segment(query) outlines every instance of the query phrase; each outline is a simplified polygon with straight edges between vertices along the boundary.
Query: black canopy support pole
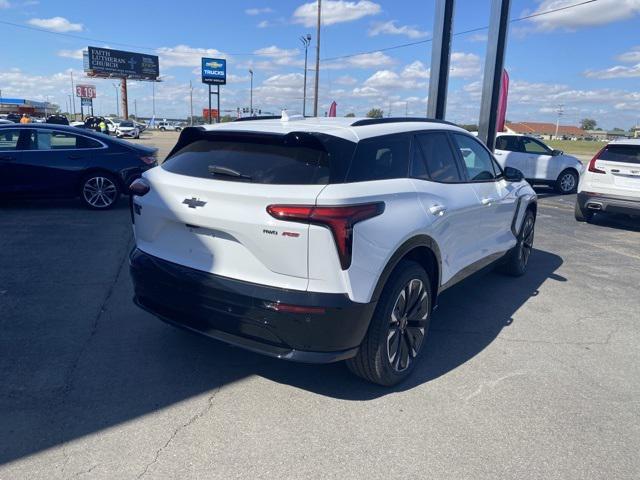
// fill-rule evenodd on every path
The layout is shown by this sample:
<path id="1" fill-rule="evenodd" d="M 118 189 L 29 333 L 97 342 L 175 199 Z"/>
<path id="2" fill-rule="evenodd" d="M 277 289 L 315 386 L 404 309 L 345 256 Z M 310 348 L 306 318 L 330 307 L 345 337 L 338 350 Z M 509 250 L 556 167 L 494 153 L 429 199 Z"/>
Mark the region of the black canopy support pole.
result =
<path id="1" fill-rule="evenodd" d="M 448 81 L 450 64 L 451 42 L 453 22 L 454 0 L 437 0 L 435 7 L 434 31 L 432 43 L 432 49 L 427 111 L 427 117 L 442 120 L 445 118 Z"/>
<path id="2" fill-rule="evenodd" d="M 499 98 L 500 97 L 502 74 L 504 66 L 504 58 L 506 49 L 510 4 L 510 0 L 491 0 L 491 14 L 488 37 L 484 74 L 479 124 L 479 137 L 492 152 L 495 145 Z"/>

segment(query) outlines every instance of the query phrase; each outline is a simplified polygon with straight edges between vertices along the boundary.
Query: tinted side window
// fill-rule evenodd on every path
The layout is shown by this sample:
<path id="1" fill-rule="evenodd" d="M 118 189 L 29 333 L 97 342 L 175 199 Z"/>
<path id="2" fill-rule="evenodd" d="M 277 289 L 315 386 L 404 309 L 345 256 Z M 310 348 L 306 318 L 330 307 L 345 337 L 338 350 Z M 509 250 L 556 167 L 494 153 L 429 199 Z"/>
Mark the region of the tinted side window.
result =
<path id="1" fill-rule="evenodd" d="M 640 145 L 608 145 L 604 151 L 600 155 L 599 159 L 615 162 L 620 162 L 636 164 L 640 164 Z"/>
<path id="2" fill-rule="evenodd" d="M 51 130 L 52 131 L 39 130 L 36 137 L 32 140 L 30 149 L 45 150 L 73 149 L 92 148 L 100 148 L 102 145 L 97 141 L 81 136 L 74 135 L 66 132 Z"/>
<path id="3" fill-rule="evenodd" d="M 503 135 L 496 138 L 495 147 L 496 149 L 515 152 L 519 152 L 521 148 L 519 144 L 518 137 L 514 136 Z"/>
<path id="4" fill-rule="evenodd" d="M 408 177 L 410 136 L 405 134 L 376 137 L 359 142 L 347 177 L 347 182 L 368 181 Z"/>
<path id="5" fill-rule="evenodd" d="M 543 144 L 531 138 L 526 137 L 522 137 L 522 142 L 524 150 L 527 153 L 550 155 L 551 151 Z"/>
<path id="6" fill-rule="evenodd" d="M 453 136 L 461 154 L 467 171 L 468 176 L 471 181 L 481 181 L 494 180 L 496 176 L 492 159 L 488 152 L 479 141 L 474 138 L 467 135 L 455 134 Z"/>
<path id="7" fill-rule="evenodd" d="M 17 146 L 20 135 L 20 131 L 16 129 L 15 130 L 7 129 L 0 129 L 0 151 L 16 150 Z"/>
<path id="8" fill-rule="evenodd" d="M 426 178 L 437 182 L 448 183 L 460 182 L 463 180 L 458 169 L 454 155 L 452 151 L 446 134 L 441 132 L 434 132 L 432 133 L 420 134 L 416 136 L 416 145 L 415 150 L 421 154 L 414 157 L 413 173 L 419 173 L 415 170 L 417 161 L 424 162 L 426 169 Z M 415 175 L 419 178 L 425 178 L 421 176 Z"/>

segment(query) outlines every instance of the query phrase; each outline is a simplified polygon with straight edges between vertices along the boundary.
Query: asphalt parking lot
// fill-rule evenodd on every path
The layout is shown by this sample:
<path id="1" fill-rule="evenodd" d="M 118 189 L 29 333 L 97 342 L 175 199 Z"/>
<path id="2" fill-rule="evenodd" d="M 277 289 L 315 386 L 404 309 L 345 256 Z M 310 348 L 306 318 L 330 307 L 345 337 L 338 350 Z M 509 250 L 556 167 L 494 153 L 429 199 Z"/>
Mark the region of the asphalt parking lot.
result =
<path id="1" fill-rule="evenodd" d="M 573 196 L 559 197 L 542 188 L 534 252 L 527 275 L 516 280 L 492 272 L 466 281 L 443 294 L 431 325 L 426 354 L 409 382 L 391 390 L 370 385 L 349 374 L 343 365 L 313 366 L 287 363 L 249 353 L 169 327 L 133 305 L 127 262 L 132 239 L 126 200 L 109 212 L 89 212 L 72 200 L 4 201 L 0 212 L 0 479 L 115 478 L 461 478 L 631 479 L 640 478 L 640 294 L 640 222 L 621 217 L 580 224 L 573 220 Z M 161 145 L 161 156 L 174 144 L 175 134 L 140 140 Z"/>

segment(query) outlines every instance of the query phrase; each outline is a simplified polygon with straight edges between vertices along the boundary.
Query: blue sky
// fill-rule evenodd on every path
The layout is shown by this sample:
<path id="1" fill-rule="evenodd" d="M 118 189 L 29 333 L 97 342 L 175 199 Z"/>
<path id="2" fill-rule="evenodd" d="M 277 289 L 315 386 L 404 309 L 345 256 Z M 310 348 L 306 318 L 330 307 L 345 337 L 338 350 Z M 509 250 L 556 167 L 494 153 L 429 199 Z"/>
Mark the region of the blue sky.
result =
<path id="1" fill-rule="evenodd" d="M 222 89 L 222 110 L 230 110 L 249 105 L 249 67 L 254 70 L 254 105 L 266 111 L 302 110 L 303 51 L 297 37 L 310 32 L 314 38 L 309 52 L 310 68 L 315 58 L 315 3 L 298 0 L 212 1 L 208 0 L 138 2 L 69 0 L 0 0 L 0 21 L 40 29 L 36 30 L 0 23 L 4 49 L 0 59 L 0 87 L 3 97 L 47 98 L 63 106 L 70 89 L 69 71 L 82 82 L 81 50 L 91 45 L 158 54 L 163 82 L 156 86 L 156 111 L 159 117 L 186 117 L 189 113 L 189 80 L 194 84 L 194 112 L 206 106 L 206 94 L 197 69 L 202 55 L 228 58 L 229 84 Z M 506 64 L 512 78 L 507 116 L 511 120 L 555 121 L 557 105 L 563 105 L 563 123 L 576 124 L 582 117 L 594 117 L 603 128 L 628 127 L 640 121 L 640 0 L 598 0 L 588 4 L 510 24 Z M 351 111 L 360 116 L 374 106 L 397 115 L 423 115 L 425 111 L 431 51 L 430 42 L 381 52 L 375 50 L 431 38 L 434 2 L 427 0 L 324 0 L 321 60 L 363 52 L 375 52 L 320 63 L 321 113 L 327 110 L 331 100 L 337 101 L 339 116 Z M 454 37 L 447 118 L 458 123 L 477 122 L 486 40 L 484 30 Z M 458 32 L 488 25 L 490 0 L 456 0 L 454 31 Z M 580 0 L 512 0 L 511 19 L 579 3 Z M 129 82 L 130 113 L 134 111 L 133 99 L 141 116 L 151 115 L 151 84 L 142 82 Z M 116 112 L 113 81 L 92 80 L 98 90 L 97 110 L 103 114 Z M 310 71 L 308 83 L 311 90 L 314 71 Z"/>

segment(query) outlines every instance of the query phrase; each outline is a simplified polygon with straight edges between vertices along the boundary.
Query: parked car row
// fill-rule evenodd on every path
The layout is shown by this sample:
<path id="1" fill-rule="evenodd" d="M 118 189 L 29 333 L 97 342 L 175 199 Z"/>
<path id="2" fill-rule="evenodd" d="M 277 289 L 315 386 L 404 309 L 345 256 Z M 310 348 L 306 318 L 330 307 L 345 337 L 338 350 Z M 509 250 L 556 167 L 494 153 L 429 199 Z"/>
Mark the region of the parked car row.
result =
<path id="1" fill-rule="evenodd" d="M 24 124 L 0 125 L 0 196 L 52 196 L 79 197 L 88 208 L 101 210 L 113 207 L 123 192 L 127 192 L 129 185 L 145 171 L 157 164 L 156 149 L 140 145 L 136 145 L 86 129 L 79 129 L 68 125 L 40 124 Z"/>

